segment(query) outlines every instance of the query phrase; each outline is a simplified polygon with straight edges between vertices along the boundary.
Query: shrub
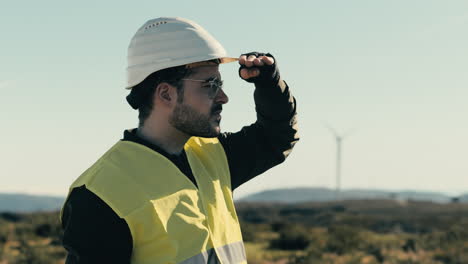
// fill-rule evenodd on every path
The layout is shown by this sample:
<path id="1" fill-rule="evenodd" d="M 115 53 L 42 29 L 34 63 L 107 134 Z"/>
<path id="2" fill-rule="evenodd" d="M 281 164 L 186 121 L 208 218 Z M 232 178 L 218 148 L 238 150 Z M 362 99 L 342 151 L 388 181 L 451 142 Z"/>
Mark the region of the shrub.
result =
<path id="1" fill-rule="evenodd" d="M 47 264 L 54 263 L 56 260 L 56 256 L 52 255 L 47 252 L 45 247 L 39 247 L 30 245 L 26 240 L 22 239 L 20 239 L 21 246 L 20 251 L 21 251 L 20 255 L 16 258 L 14 263 L 21 264 Z"/>
<path id="2" fill-rule="evenodd" d="M 255 225 L 248 223 L 244 222 L 242 223 L 241 224 L 241 229 L 243 241 L 247 242 L 251 242 L 255 241 L 256 236 L 255 235 Z"/>
<path id="3" fill-rule="evenodd" d="M 339 225 L 335 226 L 331 226 L 328 230 L 328 235 L 329 235 L 326 247 L 327 252 L 332 252 L 340 255 L 357 249 L 362 247 L 363 238 L 361 237 L 359 229 L 344 225 Z"/>
<path id="4" fill-rule="evenodd" d="M 402 249 L 406 252 L 407 252 L 411 251 L 416 252 L 416 242 L 415 240 L 410 238 L 411 239 L 407 239 L 405 243 L 402 247 Z"/>
<path id="5" fill-rule="evenodd" d="M 21 215 L 14 213 L 6 212 L 2 212 L 4 213 L 0 213 L 0 218 L 1 218 L 7 221 L 12 222 L 18 222 L 24 219 L 25 218 Z"/>
<path id="6" fill-rule="evenodd" d="M 468 254 L 467 250 L 468 248 L 462 249 L 464 248 L 455 248 L 455 249 L 439 252 L 434 255 L 434 260 L 439 261 L 445 264 L 459 264 L 468 263 Z"/>
<path id="7" fill-rule="evenodd" d="M 309 254 L 304 256 L 298 255 L 293 255 L 288 259 L 288 263 L 299 264 L 306 264 L 317 263 L 321 263 L 321 257 L 314 254 Z"/>
<path id="8" fill-rule="evenodd" d="M 5 223 L 0 222 L 0 245 L 6 243 L 8 239 L 9 231 L 9 225 Z"/>
<path id="9" fill-rule="evenodd" d="M 279 238 L 275 239 L 270 242 L 270 248 L 286 250 L 304 250 L 310 244 L 310 240 L 307 235 L 307 231 L 304 227 L 300 226 L 295 226 L 291 228 L 283 228 L 280 232 Z"/>
<path id="10" fill-rule="evenodd" d="M 271 224 L 271 230 L 275 232 L 279 232 L 286 228 L 287 228 L 288 224 L 289 226 L 290 224 L 283 221 L 284 222 L 278 221 L 276 221 Z"/>
<path id="11" fill-rule="evenodd" d="M 50 224 L 46 223 L 45 224 L 41 224 L 35 227 L 34 233 L 38 236 L 43 237 L 47 237 L 51 236 L 52 230 L 52 226 Z"/>
<path id="12" fill-rule="evenodd" d="M 366 252 L 370 255 L 371 255 L 375 258 L 378 263 L 383 263 L 385 259 L 380 248 L 372 244 L 371 244 L 367 247 Z"/>

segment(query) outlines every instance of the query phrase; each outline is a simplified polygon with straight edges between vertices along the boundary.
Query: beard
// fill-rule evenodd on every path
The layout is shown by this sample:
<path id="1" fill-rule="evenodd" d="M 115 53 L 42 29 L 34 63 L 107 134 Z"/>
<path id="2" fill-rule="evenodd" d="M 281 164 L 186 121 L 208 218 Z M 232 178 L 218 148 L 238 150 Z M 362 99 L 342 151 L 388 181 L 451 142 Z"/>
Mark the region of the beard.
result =
<path id="1" fill-rule="evenodd" d="M 214 105 L 209 114 L 204 114 L 197 111 L 193 108 L 183 103 L 178 103 L 175 107 L 173 112 L 169 119 L 169 123 L 176 128 L 181 131 L 189 135 L 193 136 L 210 138 L 211 137 L 217 137 L 220 133 L 220 119 L 215 117 L 215 112 L 223 109 L 221 105 Z"/>

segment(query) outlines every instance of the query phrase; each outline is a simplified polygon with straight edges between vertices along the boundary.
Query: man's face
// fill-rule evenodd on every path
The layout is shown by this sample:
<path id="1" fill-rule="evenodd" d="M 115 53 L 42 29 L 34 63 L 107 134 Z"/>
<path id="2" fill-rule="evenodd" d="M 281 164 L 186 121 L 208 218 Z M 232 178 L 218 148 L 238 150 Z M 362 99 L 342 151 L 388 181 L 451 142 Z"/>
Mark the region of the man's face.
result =
<path id="1" fill-rule="evenodd" d="M 169 119 L 169 123 L 179 130 L 191 136 L 208 137 L 217 137 L 220 133 L 220 126 L 222 105 L 228 102 L 228 97 L 221 88 L 217 93 L 213 93 L 213 88 L 208 81 L 215 79 L 220 80 L 221 78 L 217 65 L 195 67 L 192 74 L 183 78 L 189 80 L 183 80 L 183 98 L 178 98 L 177 103 Z M 200 80 L 208 80 L 206 81 L 198 81 Z"/>

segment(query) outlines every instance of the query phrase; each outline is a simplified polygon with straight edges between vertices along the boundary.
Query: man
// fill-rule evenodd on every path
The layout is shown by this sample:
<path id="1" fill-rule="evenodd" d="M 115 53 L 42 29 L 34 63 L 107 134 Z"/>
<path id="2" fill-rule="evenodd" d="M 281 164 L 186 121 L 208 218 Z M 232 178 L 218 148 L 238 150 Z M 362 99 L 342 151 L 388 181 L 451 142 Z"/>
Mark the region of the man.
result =
<path id="1" fill-rule="evenodd" d="M 274 56 L 255 52 L 242 55 L 237 59 L 227 57 L 223 48 L 209 33 L 192 21 L 180 18 L 158 18 L 147 22 L 137 32 L 130 43 L 128 58 L 128 86 L 131 91 L 126 99 L 131 106 L 139 111 L 139 128 L 125 131 L 123 139 L 115 145 L 73 183 L 61 215 L 64 232 L 63 243 L 68 252 L 67 263 L 247 263 L 239 225 L 232 198 L 232 191 L 249 180 L 283 161 L 288 155 L 297 140 L 295 101 L 286 84 L 280 77 Z M 254 98 L 256 103 L 257 121 L 236 133 L 221 133 L 220 126 L 222 107 L 229 100 L 223 89 L 218 64 L 236 61 L 240 64 L 239 74 L 242 79 L 255 84 Z"/>

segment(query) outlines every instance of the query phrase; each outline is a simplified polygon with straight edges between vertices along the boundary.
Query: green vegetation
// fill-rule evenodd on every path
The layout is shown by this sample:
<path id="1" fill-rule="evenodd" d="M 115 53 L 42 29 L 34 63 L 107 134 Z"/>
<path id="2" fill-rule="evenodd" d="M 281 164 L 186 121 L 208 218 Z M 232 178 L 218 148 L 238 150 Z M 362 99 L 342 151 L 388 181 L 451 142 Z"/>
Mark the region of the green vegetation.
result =
<path id="1" fill-rule="evenodd" d="M 249 264 L 266 264 L 270 263 L 285 264 L 289 263 L 308 264 L 361 264 L 461 264 L 468 263 L 468 204 L 438 204 L 423 202 L 407 202 L 385 200 L 367 201 L 348 201 L 324 203 L 284 204 L 265 204 L 241 203 L 237 205 L 239 218 L 241 222 Z M 27 214 L 0 213 L 0 264 L 23 264 L 64 263 L 65 251 L 61 245 L 62 233 L 58 219 L 58 212 Z"/>
<path id="2" fill-rule="evenodd" d="M 368 200 L 364 201 L 346 201 L 325 203 L 285 204 L 238 204 L 238 214 L 243 226 L 248 226 L 242 231 L 247 240 L 246 247 L 249 263 L 253 264 L 268 263 L 281 263 L 346 264 L 361 263 L 409 264 L 413 263 L 442 264 L 459 264 L 468 263 L 468 204 L 436 204 L 427 202 L 380 200 Z"/>
<path id="3" fill-rule="evenodd" d="M 62 233 L 58 219 L 58 212 L 51 212 L 47 213 L 23 214 L 4 213 L 0 213 L 0 263 L 5 264 L 47 264 L 64 263 L 65 257 L 65 251 L 61 245 Z"/>

